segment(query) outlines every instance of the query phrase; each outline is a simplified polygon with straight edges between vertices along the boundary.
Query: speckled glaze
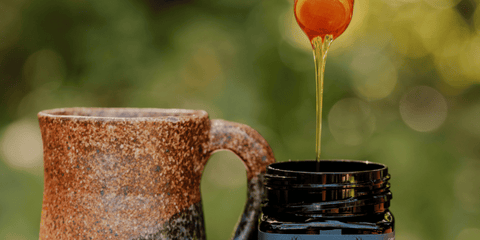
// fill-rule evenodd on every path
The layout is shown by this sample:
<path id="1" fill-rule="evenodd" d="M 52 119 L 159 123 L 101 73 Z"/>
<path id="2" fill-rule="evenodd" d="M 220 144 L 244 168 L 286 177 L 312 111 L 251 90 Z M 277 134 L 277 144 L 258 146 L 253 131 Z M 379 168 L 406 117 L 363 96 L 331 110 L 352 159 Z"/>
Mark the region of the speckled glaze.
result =
<path id="1" fill-rule="evenodd" d="M 221 150 L 230 150 L 240 157 L 247 169 L 248 189 L 248 200 L 232 239 L 256 239 L 258 218 L 263 187 L 263 176 L 266 166 L 274 162 L 273 152 L 267 143 L 258 132 L 245 125 L 221 120 L 210 120 L 206 111 L 171 109 L 96 108 L 70 108 L 41 111 L 38 115 L 44 148 L 44 192 L 41 218 L 40 239 L 206 239 L 201 205 L 200 180 L 204 166 L 213 152 Z"/>

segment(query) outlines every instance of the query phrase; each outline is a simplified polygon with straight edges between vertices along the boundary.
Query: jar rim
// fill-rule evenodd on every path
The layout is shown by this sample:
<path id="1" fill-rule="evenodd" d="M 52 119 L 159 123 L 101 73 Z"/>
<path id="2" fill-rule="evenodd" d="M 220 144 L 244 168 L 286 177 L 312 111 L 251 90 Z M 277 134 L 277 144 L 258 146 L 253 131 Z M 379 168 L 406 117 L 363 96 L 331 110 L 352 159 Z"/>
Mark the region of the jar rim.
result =
<path id="1" fill-rule="evenodd" d="M 340 174 L 348 174 L 369 173 L 379 171 L 387 171 L 388 167 L 384 164 L 368 161 L 355 160 L 337 159 L 330 160 L 320 160 L 320 171 L 316 171 L 312 166 L 318 162 L 314 160 L 298 160 L 294 161 L 290 160 L 287 162 L 279 162 L 271 164 L 267 167 L 267 172 L 272 171 L 279 173 L 283 172 L 287 173 L 313 175 L 318 175 L 331 174 L 335 175 Z M 357 170 L 350 170 L 354 168 Z"/>

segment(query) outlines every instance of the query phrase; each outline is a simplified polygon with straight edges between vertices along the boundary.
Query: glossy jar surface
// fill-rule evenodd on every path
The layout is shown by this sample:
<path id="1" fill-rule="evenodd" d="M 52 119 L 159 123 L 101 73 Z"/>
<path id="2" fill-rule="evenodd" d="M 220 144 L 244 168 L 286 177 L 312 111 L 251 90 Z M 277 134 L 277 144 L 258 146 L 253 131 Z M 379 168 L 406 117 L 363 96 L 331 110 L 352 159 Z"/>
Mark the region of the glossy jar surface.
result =
<path id="1" fill-rule="evenodd" d="M 364 161 L 339 160 L 321 160 L 319 171 L 315 171 L 317 161 L 295 161 L 275 163 L 268 166 L 265 178 L 265 195 L 263 200 L 262 213 L 259 228 L 259 240 L 266 239 L 337 239 L 390 240 L 394 239 L 394 216 L 389 210 L 391 196 L 388 169 L 386 165 Z"/>

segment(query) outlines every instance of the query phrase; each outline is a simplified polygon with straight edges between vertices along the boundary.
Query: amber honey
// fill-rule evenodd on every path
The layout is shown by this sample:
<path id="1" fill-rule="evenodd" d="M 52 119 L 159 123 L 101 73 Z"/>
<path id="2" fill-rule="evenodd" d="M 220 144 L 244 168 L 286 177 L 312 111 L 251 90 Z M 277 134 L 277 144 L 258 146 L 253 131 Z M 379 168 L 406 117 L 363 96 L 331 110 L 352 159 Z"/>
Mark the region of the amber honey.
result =
<path id="1" fill-rule="evenodd" d="M 312 46 L 314 55 L 316 78 L 316 149 L 317 171 L 319 171 L 320 165 L 322 122 L 323 94 L 324 68 L 325 70 L 326 57 L 330 44 L 339 36 L 343 33 L 348 26 L 352 18 L 354 0 L 295 0 L 294 9 L 294 14 L 299 25 L 308 37 Z"/>
<path id="2" fill-rule="evenodd" d="M 341 35 L 347 28 L 352 18 L 354 0 L 295 0 L 294 11 L 295 16 L 298 23 L 301 28 L 306 34 L 311 41 L 316 37 L 321 37 L 323 40 L 327 34 L 332 35 L 334 40 Z"/>

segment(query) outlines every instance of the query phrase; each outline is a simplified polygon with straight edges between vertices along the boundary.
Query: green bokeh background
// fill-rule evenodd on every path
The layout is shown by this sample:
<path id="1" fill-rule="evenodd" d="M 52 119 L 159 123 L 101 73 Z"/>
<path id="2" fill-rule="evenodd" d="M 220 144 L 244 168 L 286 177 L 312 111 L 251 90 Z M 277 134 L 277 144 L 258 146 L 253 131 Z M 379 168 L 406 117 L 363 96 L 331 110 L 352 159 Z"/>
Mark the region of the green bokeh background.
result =
<path id="1" fill-rule="evenodd" d="M 38 239 L 43 186 L 42 145 L 36 115 L 40 110 L 63 107 L 138 107 L 204 109 L 212 117 L 248 124 L 257 130 L 269 141 L 278 162 L 293 159 L 312 159 L 315 155 L 315 90 L 313 57 L 308 41 L 296 24 L 293 15 L 293 0 L 128 0 L 106 1 L 74 0 L 0 0 L 0 239 Z M 346 32 L 334 41 L 328 55 L 325 76 L 323 146 L 322 159 L 357 159 L 385 163 L 390 167 L 393 198 L 391 209 L 396 217 L 396 239 L 421 240 L 480 240 L 480 0 L 356 0 L 353 20 Z M 211 157 L 203 176 L 201 185 L 205 215 L 208 240 L 229 238 L 246 199 L 246 170 L 233 153 L 221 152 Z"/>

